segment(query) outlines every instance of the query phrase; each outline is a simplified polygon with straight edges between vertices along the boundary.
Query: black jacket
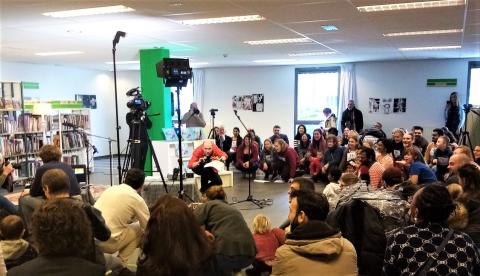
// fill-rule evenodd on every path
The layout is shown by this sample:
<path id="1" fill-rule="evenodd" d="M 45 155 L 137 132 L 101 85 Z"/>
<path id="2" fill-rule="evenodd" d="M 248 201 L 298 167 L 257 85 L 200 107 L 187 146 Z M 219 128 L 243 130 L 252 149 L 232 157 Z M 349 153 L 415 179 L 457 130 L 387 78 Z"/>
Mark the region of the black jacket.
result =
<path id="1" fill-rule="evenodd" d="M 54 257 L 40 256 L 19 266 L 15 267 L 8 271 L 8 275 L 14 276 L 17 275 L 22 276 L 26 275 L 49 276 L 55 275 L 56 276 L 82 276 L 86 275 L 95 276 L 95 275 L 102 276 L 105 274 L 105 270 L 104 266 L 87 261 L 87 260 L 75 257 Z"/>
<path id="2" fill-rule="evenodd" d="M 223 142 L 223 146 L 221 146 L 220 140 L 220 136 L 216 136 L 215 141 L 216 144 L 223 152 L 228 153 L 232 145 L 232 139 L 230 136 L 226 135 L 225 134 L 225 138 Z M 237 146 L 239 146 L 238 144 Z"/>
<path id="3" fill-rule="evenodd" d="M 62 162 L 56 161 L 51 161 L 46 163 L 37 169 L 34 180 L 30 189 L 30 194 L 32 197 L 45 196 L 41 183 L 42 175 L 47 171 L 51 169 L 60 169 L 64 171 L 68 176 L 70 180 L 70 196 L 78 195 L 82 194 L 81 193 L 80 187 L 72 167 L 68 164 Z"/>
<path id="4" fill-rule="evenodd" d="M 346 126 L 350 129 L 354 129 L 358 132 L 360 133 L 363 128 L 363 116 L 362 112 L 354 107 L 352 110 L 347 109 L 342 113 L 341 124 L 342 133 Z"/>

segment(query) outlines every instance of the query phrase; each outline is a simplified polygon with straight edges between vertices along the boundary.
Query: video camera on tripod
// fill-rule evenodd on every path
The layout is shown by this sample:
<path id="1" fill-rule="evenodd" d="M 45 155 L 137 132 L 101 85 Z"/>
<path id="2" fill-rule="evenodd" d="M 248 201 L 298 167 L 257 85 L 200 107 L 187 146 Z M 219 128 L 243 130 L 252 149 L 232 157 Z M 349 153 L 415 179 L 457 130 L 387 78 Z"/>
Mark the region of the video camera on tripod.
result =
<path id="1" fill-rule="evenodd" d="M 137 114 L 136 119 L 140 119 L 141 116 L 143 116 L 145 111 L 151 106 L 151 102 L 148 101 L 144 99 L 138 87 L 134 88 L 133 88 L 126 92 L 126 95 L 131 97 L 135 97 L 131 100 L 127 102 L 126 106 L 131 109 L 133 110 L 134 114 Z"/>

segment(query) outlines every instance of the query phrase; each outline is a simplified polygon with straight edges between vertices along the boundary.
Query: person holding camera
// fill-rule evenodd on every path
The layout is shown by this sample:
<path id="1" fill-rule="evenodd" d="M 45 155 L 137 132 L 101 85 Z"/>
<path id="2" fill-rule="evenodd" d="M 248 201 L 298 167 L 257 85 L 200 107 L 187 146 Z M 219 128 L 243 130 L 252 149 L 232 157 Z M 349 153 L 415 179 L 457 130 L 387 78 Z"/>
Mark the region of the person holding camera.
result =
<path id="1" fill-rule="evenodd" d="M 215 160 L 223 162 L 227 159 L 227 154 L 224 152 L 217 146 L 209 140 L 205 140 L 204 143 L 195 149 L 190 160 L 188 164 L 188 168 L 192 170 L 196 174 L 201 176 L 201 185 L 200 192 L 203 194 L 210 187 L 214 185 L 222 185 L 222 181 L 218 173 L 218 170 L 213 166 L 205 166 L 209 163 Z"/>
<path id="2" fill-rule="evenodd" d="M 132 107 L 130 112 L 126 114 L 126 121 L 129 127 L 129 141 L 131 141 L 131 146 L 132 168 L 137 168 L 143 170 L 146 160 L 146 156 L 148 149 L 148 136 L 147 129 L 150 129 L 152 127 L 152 123 L 145 111 L 139 110 L 134 107 Z"/>
<path id="3" fill-rule="evenodd" d="M 181 122 L 182 124 L 186 124 L 186 127 L 205 127 L 206 125 L 203 115 L 198 108 L 197 103 L 193 102 L 194 103 L 191 103 L 189 111 L 183 115 Z"/>

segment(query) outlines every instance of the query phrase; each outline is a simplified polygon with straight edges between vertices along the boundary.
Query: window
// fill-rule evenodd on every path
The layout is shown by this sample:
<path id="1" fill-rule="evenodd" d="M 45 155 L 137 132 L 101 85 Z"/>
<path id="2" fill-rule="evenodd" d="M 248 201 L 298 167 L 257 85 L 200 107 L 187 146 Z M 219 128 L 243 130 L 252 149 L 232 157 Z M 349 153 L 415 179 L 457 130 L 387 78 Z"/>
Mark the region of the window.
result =
<path id="1" fill-rule="evenodd" d="M 194 102 L 193 98 L 193 82 L 189 81 L 186 87 L 182 88 L 180 92 L 180 112 L 181 112 L 180 116 L 182 117 L 190 108 L 190 103 Z M 172 124 L 176 127 L 178 127 L 178 123 L 176 110 L 177 106 L 177 97 L 176 88 L 171 88 L 172 93 L 171 96 L 173 97 L 172 106 L 172 111 L 173 115 L 172 118 Z"/>
<path id="2" fill-rule="evenodd" d="M 297 68 L 295 72 L 296 73 L 295 108 L 295 134 L 298 124 L 305 124 L 308 134 L 312 134 L 314 129 L 324 126 L 324 122 L 325 118 L 323 114 L 323 109 L 329 107 L 338 119 L 338 111 L 339 85 L 340 67 L 330 67 L 328 68 Z"/>
<path id="3" fill-rule="evenodd" d="M 476 106 L 480 106 L 480 61 L 476 61 L 478 62 L 469 62 L 469 76 L 467 97 L 467 101 L 468 103 Z"/>

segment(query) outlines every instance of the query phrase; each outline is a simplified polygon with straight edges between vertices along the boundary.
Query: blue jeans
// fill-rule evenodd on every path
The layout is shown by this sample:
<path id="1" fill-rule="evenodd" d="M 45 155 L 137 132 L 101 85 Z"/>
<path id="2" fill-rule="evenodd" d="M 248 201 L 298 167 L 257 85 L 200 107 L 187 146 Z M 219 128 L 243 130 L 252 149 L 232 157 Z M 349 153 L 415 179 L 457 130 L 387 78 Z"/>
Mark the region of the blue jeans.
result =
<path id="1" fill-rule="evenodd" d="M 18 214 L 18 208 L 5 197 L 2 195 L 0 195 L 0 208 L 4 209 L 4 210 L 10 214 Z"/>

